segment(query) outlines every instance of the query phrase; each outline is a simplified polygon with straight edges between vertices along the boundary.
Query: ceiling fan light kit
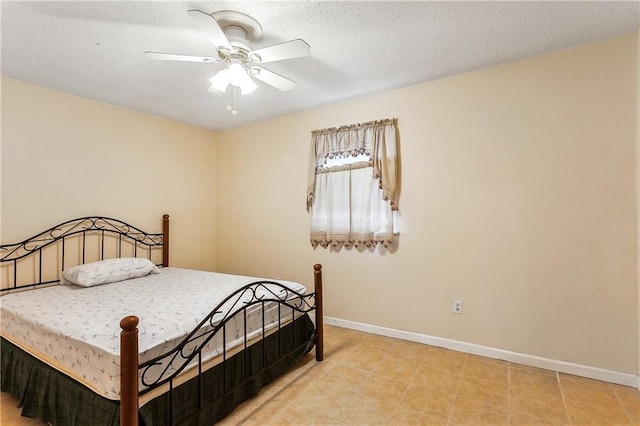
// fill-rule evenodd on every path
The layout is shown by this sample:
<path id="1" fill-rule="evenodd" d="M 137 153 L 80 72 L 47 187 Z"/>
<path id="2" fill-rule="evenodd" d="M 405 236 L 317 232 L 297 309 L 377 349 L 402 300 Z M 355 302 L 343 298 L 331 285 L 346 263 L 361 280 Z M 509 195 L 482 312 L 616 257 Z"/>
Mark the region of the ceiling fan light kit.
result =
<path id="1" fill-rule="evenodd" d="M 231 62 L 228 67 L 219 71 L 210 79 L 211 85 L 209 91 L 212 92 L 219 91 L 224 93 L 227 92 L 229 85 L 235 86 L 241 90 L 241 94 L 244 95 L 252 92 L 258 87 L 240 63 L 236 62 Z"/>
<path id="2" fill-rule="evenodd" d="M 227 109 L 235 115 L 237 111 L 235 107 L 235 98 L 237 90 L 243 95 L 253 92 L 257 87 L 254 78 L 282 91 L 289 91 L 294 89 L 296 85 L 294 81 L 257 65 L 265 63 L 302 57 L 310 55 L 310 47 L 302 38 L 252 50 L 250 43 L 261 38 L 263 31 L 259 22 L 253 18 L 241 12 L 225 10 L 208 14 L 199 10 L 189 10 L 188 14 L 214 45 L 217 55 L 201 57 L 169 53 L 151 52 L 144 52 L 149 59 L 207 63 L 224 63 L 225 67 L 217 72 L 210 80 L 211 84 L 209 91 L 227 93 L 228 100 L 232 97 L 234 102 L 228 102 Z"/>

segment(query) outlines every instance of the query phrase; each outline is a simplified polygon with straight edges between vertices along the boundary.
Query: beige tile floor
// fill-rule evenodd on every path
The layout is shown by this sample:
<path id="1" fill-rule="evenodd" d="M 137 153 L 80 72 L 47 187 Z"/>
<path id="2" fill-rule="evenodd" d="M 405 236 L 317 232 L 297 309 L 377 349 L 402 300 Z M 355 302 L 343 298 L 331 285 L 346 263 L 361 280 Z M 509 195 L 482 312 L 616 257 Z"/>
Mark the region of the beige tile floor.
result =
<path id="1" fill-rule="evenodd" d="M 254 398 L 237 408 L 222 424 L 227 425 L 348 425 L 611 425 L 640 425 L 640 393 L 636 389 L 433 347 L 334 327 L 326 327 L 325 361 L 317 364 L 311 354 L 295 369 L 265 388 Z M 0 424 L 10 426 L 43 425 L 39 421 L 21 418 L 12 397 L 2 393 Z"/>

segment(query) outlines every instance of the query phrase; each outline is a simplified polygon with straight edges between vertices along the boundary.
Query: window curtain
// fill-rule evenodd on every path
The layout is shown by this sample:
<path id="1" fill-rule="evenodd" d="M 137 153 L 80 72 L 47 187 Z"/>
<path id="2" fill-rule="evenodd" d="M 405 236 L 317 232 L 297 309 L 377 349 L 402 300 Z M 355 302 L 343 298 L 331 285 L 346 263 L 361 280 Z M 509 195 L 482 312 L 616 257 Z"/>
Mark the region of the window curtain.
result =
<path id="1" fill-rule="evenodd" d="M 397 147 L 396 136 L 397 132 L 396 119 L 387 119 L 367 123 L 313 131 L 310 151 L 307 193 L 307 210 L 311 212 L 311 243 L 315 248 L 318 244 L 324 247 L 343 245 L 348 247 L 364 245 L 370 247 L 379 243 L 386 247 L 393 241 L 393 211 L 398 209 L 399 189 Z M 342 164 L 327 166 L 328 160 L 349 159 Z M 357 157 L 358 161 L 352 161 Z"/>

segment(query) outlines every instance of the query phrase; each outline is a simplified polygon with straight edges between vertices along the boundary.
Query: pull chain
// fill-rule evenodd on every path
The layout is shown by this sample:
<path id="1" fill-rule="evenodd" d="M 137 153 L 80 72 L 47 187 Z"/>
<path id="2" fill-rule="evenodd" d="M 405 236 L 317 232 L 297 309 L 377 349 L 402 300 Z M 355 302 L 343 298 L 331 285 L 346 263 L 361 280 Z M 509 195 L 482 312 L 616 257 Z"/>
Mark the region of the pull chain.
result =
<path id="1" fill-rule="evenodd" d="M 238 112 L 235 107 L 236 97 L 236 91 L 237 89 L 235 85 L 230 84 L 227 88 L 227 102 L 226 109 L 232 113 L 232 114 L 237 116 Z"/>

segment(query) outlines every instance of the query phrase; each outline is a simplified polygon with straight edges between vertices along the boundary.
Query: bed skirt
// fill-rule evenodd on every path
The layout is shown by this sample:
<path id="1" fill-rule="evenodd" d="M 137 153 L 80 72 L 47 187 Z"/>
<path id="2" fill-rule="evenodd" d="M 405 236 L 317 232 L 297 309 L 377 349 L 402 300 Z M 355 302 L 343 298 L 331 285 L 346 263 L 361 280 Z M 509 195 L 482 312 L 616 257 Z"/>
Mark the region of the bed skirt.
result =
<path id="1" fill-rule="evenodd" d="M 314 325 L 307 314 L 282 328 L 279 333 L 268 335 L 264 342 L 260 341 L 229 358 L 224 365 L 220 364 L 168 392 L 153 399 L 140 408 L 140 424 L 145 426 L 190 425 L 210 426 L 225 417 L 240 403 L 256 395 L 260 389 L 291 368 L 313 347 L 314 335 Z M 23 416 L 38 418 L 58 426 L 73 425 L 101 426 L 120 425 L 119 402 L 101 397 L 89 389 L 5 340 L 1 339 L 1 390 L 18 398 Z"/>

